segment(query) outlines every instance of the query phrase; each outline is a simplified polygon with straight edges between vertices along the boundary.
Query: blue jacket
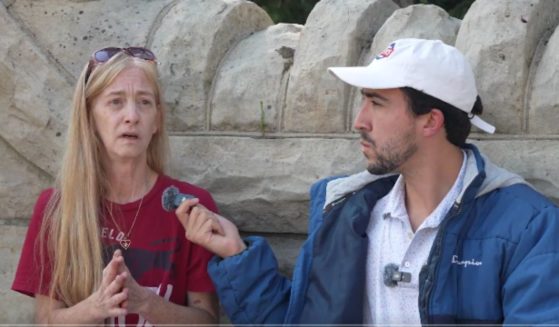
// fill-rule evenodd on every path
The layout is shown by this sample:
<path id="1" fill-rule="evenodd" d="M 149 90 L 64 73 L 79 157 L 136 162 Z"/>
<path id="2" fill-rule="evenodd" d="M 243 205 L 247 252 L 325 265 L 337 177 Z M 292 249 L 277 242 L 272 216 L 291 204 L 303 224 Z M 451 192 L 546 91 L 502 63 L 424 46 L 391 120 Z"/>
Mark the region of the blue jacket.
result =
<path id="1" fill-rule="evenodd" d="M 422 324 L 464 323 L 473 324 L 548 324 L 559 323 L 559 231 L 558 208 L 543 196 L 536 192 L 519 177 L 492 164 L 470 144 L 465 147 L 468 155 L 464 185 L 460 195 L 440 226 L 426 265 L 421 270 L 418 302 Z M 312 186 L 309 228 L 309 237 L 302 247 L 294 269 L 292 281 L 279 274 L 276 260 L 269 246 L 263 238 L 248 237 L 249 248 L 238 255 L 224 260 L 216 257 L 209 263 L 209 271 L 225 311 L 235 324 L 359 324 L 363 322 L 363 306 L 365 287 L 365 266 L 368 242 L 366 233 L 371 211 L 377 201 L 389 192 L 398 175 L 377 176 L 364 172 L 347 177 L 322 180 Z"/>

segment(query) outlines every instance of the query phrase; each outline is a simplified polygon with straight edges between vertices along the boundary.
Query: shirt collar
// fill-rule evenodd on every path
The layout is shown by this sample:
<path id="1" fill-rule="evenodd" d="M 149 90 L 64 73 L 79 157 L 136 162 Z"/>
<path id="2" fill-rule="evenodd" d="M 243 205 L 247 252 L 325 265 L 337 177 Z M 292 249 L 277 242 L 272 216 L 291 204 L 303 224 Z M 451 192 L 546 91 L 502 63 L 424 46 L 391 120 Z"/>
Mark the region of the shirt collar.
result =
<path id="1" fill-rule="evenodd" d="M 384 219 L 391 218 L 395 218 L 400 220 L 405 221 L 409 220 L 407 210 L 405 206 L 405 185 L 403 176 L 399 174 L 399 176 L 393 187 L 386 197 L 387 202 L 383 216 Z"/>

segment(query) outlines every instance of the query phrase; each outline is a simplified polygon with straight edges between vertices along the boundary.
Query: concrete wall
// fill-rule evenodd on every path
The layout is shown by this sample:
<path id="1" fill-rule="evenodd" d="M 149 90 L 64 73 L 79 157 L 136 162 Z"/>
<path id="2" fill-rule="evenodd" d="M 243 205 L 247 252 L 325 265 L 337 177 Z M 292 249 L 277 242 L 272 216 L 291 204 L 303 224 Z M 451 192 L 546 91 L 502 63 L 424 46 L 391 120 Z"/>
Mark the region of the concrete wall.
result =
<path id="1" fill-rule="evenodd" d="M 41 189 L 50 186 L 60 163 L 73 85 L 92 51 L 108 45 L 142 45 L 152 48 L 158 57 L 165 91 L 172 150 L 171 174 L 211 190 L 224 216 L 232 217 L 244 233 L 267 235 L 277 251 L 282 271 L 289 273 L 306 231 L 308 185 L 322 177 L 359 171 L 364 165 L 351 125 L 359 96 L 325 71 L 328 66 L 364 64 L 391 40 L 400 37 L 439 38 L 460 48 L 472 62 L 485 106 L 484 118 L 497 126 L 497 134 L 488 136 L 474 131 L 470 138 L 495 162 L 520 174 L 554 200 L 559 200 L 559 114 L 559 31 L 559 0 L 477 0 L 462 21 L 450 17 L 442 9 L 432 6 L 398 7 L 412 1 L 368 0 L 323 0 L 316 5 L 304 26 L 292 24 L 274 24 L 266 13 L 253 3 L 242 0 L 107 0 L 89 1 L 67 0 L 1 0 L 0 11 L 0 301 L 0 323 L 32 323 L 33 301 L 9 290 L 34 202 Z"/>

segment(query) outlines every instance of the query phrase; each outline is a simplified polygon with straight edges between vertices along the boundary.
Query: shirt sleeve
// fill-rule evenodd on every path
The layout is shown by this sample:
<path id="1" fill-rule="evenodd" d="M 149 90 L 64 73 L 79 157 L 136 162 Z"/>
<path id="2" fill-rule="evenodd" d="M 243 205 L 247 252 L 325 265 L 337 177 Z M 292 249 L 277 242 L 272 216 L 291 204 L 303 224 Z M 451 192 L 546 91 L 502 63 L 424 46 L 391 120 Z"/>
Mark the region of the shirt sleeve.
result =
<path id="1" fill-rule="evenodd" d="M 29 225 L 21 253 L 19 262 L 12 286 L 12 290 L 22 293 L 22 294 L 34 297 L 36 293 L 48 295 L 51 276 L 50 261 L 44 250 L 45 258 L 41 260 L 39 248 L 40 244 L 39 240 L 39 236 L 46 207 L 54 190 L 50 189 L 41 193 L 35 205 L 32 217 Z M 46 237 L 44 245 L 47 241 Z"/>

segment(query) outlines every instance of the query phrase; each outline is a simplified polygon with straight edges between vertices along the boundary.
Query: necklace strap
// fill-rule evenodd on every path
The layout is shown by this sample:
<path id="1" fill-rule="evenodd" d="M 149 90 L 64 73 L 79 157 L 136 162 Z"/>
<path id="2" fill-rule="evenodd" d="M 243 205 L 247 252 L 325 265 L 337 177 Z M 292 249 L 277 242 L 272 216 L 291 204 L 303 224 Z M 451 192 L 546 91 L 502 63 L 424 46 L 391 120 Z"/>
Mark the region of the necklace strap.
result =
<path id="1" fill-rule="evenodd" d="M 141 197 L 141 199 L 137 210 L 135 215 L 131 226 L 127 234 L 125 234 L 128 239 L 135 225 L 137 219 L 139 215 L 139 214 L 145 195 Z"/>
<path id="2" fill-rule="evenodd" d="M 128 249 L 131 243 L 130 236 L 132 232 L 137 220 L 145 197 L 149 192 L 149 183 L 146 179 L 146 186 L 147 190 L 142 196 L 131 225 L 127 233 L 124 233 L 124 230 L 120 227 L 116 221 L 112 212 L 112 203 L 109 209 L 109 215 L 113 223 L 120 233 L 124 234 L 124 238 L 119 241 L 124 250 Z"/>

